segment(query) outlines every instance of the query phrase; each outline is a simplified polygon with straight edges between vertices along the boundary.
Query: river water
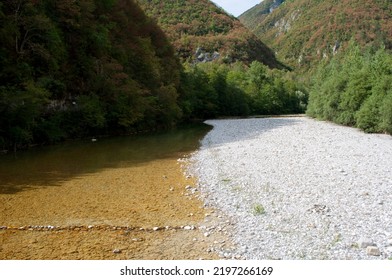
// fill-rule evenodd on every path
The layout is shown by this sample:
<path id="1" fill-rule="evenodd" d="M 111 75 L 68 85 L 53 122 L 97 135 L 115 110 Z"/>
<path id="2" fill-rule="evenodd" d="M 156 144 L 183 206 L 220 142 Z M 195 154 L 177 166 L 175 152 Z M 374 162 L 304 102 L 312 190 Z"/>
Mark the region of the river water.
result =
<path id="1" fill-rule="evenodd" d="M 208 126 L 201 125 L 165 132 L 139 136 L 117 137 L 103 139 L 93 142 L 89 140 L 83 141 L 72 141 L 59 145 L 34 149 L 17 153 L 16 156 L 8 155 L 0 157 L 0 194 L 15 194 L 30 188 L 36 187 L 60 185 L 63 181 L 88 174 L 93 174 L 109 168 L 136 166 L 160 159 L 177 158 L 195 150 L 199 145 L 199 141 L 209 130 Z"/>
<path id="2" fill-rule="evenodd" d="M 207 241 L 200 240 L 203 236 L 201 232 L 195 231 L 189 232 L 169 230 L 151 233 L 151 231 L 144 232 L 124 231 L 124 227 L 151 229 L 158 227 L 177 228 L 198 223 L 204 219 L 206 213 L 201 201 L 186 192 L 186 186 L 195 183 L 193 178 L 185 178 L 179 158 L 185 157 L 199 147 L 199 142 L 211 128 L 203 125 L 179 129 L 168 132 L 140 136 L 105 138 L 94 142 L 90 140 L 80 141 L 72 141 L 59 145 L 34 149 L 0 157 L 0 259 L 186 259 L 213 258 L 211 254 L 207 254 Z M 58 230 L 42 231 L 38 227 L 56 227 Z M 120 230 L 111 230 L 116 227 Z"/>

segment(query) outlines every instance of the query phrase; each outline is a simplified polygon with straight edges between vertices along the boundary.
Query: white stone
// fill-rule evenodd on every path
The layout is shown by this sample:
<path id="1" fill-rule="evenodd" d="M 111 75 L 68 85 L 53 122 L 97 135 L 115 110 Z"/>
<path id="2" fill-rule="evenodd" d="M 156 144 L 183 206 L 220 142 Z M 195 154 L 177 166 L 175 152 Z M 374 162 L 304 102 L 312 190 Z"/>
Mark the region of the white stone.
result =
<path id="1" fill-rule="evenodd" d="M 367 238 L 362 238 L 358 241 L 357 245 L 358 243 L 359 248 L 366 248 L 370 246 L 374 246 L 375 245 L 373 241 Z"/>
<path id="2" fill-rule="evenodd" d="M 373 256 L 380 256 L 381 254 L 381 253 L 378 247 L 374 246 L 368 246 L 366 250 L 368 255 Z"/>
<path id="3" fill-rule="evenodd" d="M 304 117 L 277 117 L 277 118 L 222 120 L 210 120 L 205 123 L 214 126 L 201 142 L 201 148 L 189 158 L 189 172 L 198 179 L 198 187 L 203 196 L 203 204 L 209 208 L 215 208 L 221 216 L 229 217 L 232 222 L 228 229 L 236 246 L 232 252 L 232 256 L 240 255 L 247 259 L 368 259 L 375 258 L 366 254 L 367 245 L 377 243 L 386 247 L 380 248 L 381 254 L 388 247 L 387 242 L 392 236 L 377 234 L 377 228 L 392 234 L 388 215 L 391 205 L 387 202 L 392 199 L 392 189 L 388 183 L 392 181 L 390 166 L 392 159 L 392 139 L 390 135 L 366 134 L 356 129 L 337 125 Z M 271 211 L 266 219 L 249 215 L 249 206 L 260 203 Z M 306 210 L 316 205 L 328 205 L 330 216 L 322 215 L 311 215 Z M 367 244 L 358 242 L 359 238 L 368 236 L 371 240 Z M 350 246 L 353 241 L 364 249 L 358 250 Z M 249 247 L 243 255 L 238 251 L 245 245 Z M 233 191 L 233 186 L 241 186 L 241 191 Z M 230 177 L 230 183 L 221 180 Z"/>

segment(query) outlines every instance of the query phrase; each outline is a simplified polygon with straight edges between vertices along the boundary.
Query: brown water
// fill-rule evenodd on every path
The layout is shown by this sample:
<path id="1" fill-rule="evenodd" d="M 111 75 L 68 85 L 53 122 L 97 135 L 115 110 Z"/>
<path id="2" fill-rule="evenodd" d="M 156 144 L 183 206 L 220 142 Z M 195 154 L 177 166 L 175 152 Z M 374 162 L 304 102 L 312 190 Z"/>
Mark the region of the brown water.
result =
<path id="1" fill-rule="evenodd" d="M 103 170 L 147 164 L 153 161 L 180 157 L 196 149 L 199 145 L 199 141 L 209 129 L 207 126 L 195 126 L 185 129 L 174 130 L 169 132 L 138 136 L 100 139 L 96 142 L 89 141 L 75 141 L 60 145 L 35 149 L 17 153 L 16 157 L 9 155 L 0 157 L 0 194 L 13 194 L 36 186 L 43 187 L 51 187 L 60 185 L 65 181 L 90 174 L 96 174 Z"/>
<path id="2" fill-rule="evenodd" d="M 197 259 L 201 258 L 208 259 L 217 257 L 208 251 L 212 241 L 207 238 L 198 230 L 182 230 L 180 227 L 202 223 L 207 211 L 196 197 L 187 193 L 185 186 L 195 184 L 194 178 L 185 178 L 179 158 L 186 156 L 199 147 L 199 141 L 210 128 L 203 126 L 199 126 L 169 132 L 143 136 L 100 139 L 96 142 L 88 141 L 74 141 L 56 146 L 35 149 L 18 153 L 16 157 L 9 155 L 0 158 L 0 228 L 0 259 Z M 50 231 L 43 227 L 54 226 Z"/>

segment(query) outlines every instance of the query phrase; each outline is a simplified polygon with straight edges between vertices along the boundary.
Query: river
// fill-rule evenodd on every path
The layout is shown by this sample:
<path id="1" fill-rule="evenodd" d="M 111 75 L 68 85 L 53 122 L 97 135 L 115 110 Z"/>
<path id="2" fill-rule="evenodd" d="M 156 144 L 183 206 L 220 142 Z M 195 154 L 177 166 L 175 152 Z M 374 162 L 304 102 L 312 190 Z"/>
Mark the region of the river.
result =
<path id="1" fill-rule="evenodd" d="M 185 157 L 198 148 L 200 139 L 209 131 L 209 126 L 194 126 L 168 132 L 137 136 L 106 138 L 95 141 L 73 141 L 49 147 L 38 148 L 0 157 L 0 203 L 1 207 L 0 226 L 0 259 L 183 259 L 216 258 L 208 249 L 209 243 L 198 230 L 181 230 L 184 226 L 197 224 L 203 221 L 207 210 L 202 207 L 202 202 L 186 191 L 186 186 L 195 184 L 194 179 L 185 177 L 179 158 Z"/>

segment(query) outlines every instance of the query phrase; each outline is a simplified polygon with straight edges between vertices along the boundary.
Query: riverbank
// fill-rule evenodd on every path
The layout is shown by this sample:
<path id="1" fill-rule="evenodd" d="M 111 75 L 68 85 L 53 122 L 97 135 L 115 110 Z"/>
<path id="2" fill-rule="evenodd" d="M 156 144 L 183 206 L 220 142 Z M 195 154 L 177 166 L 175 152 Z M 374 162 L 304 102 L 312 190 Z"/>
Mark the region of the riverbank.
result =
<path id="1" fill-rule="evenodd" d="M 202 141 L 202 148 L 191 157 L 192 166 L 190 171 L 199 178 L 199 185 L 206 204 L 222 211 L 234 222 L 233 240 L 239 246 L 229 254 L 249 259 L 386 259 L 392 257 L 392 174 L 391 170 L 392 154 L 392 137 L 387 135 L 366 134 L 356 129 L 313 120 L 305 117 L 283 118 L 206 121 L 213 128 Z"/>

